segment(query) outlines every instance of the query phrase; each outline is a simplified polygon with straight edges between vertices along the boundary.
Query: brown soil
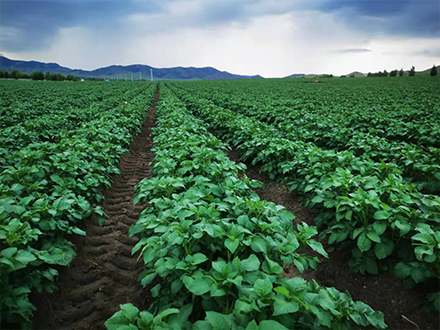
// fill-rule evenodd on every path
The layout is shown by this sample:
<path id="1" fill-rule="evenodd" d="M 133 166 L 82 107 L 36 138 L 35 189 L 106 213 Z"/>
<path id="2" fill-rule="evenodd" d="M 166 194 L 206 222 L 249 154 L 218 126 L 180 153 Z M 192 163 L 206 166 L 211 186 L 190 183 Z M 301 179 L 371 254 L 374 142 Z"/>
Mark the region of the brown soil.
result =
<path id="1" fill-rule="evenodd" d="M 147 308 L 151 297 L 148 290 L 143 289 L 137 280 L 142 270 L 142 263 L 137 261 L 137 255 L 132 256 L 130 252 L 139 239 L 127 236 L 130 225 L 137 221 L 140 211 L 145 207 L 141 205 L 133 205 L 134 186 L 142 179 L 150 176 L 150 163 L 153 159 L 151 129 L 155 124 L 155 109 L 159 94 L 158 89 L 152 105 L 148 110 L 147 117 L 140 134 L 136 136 L 130 146 L 130 151 L 122 155 L 119 165 L 120 175 L 116 176 L 110 189 L 104 193 L 103 209 L 109 217 L 106 221 L 104 226 L 100 227 L 93 219 L 87 224 L 87 236 L 74 238 L 77 249 L 77 256 L 72 263 L 70 268 L 61 269 L 58 284 L 59 292 L 51 294 L 37 294 L 32 297 L 33 302 L 37 307 L 33 322 L 35 329 L 104 329 L 104 322 L 118 310 L 120 304 L 131 303 L 143 309 Z"/>
<path id="2" fill-rule="evenodd" d="M 432 288 L 420 287 L 416 290 L 408 290 L 404 288 L 401 280 L 389 274 L 382 274 L 378 276 L 368 275 L 363 275 L 359 273 L 350 273 L 348 267 L 350 256 L 350 251 L 338 251 L 330 254 L 328 259 L 324 259 L 316 271 L 312 271 L 302 274 L 292 265 L 285 265 L 283 276 L 289 277 L 301 276 L 307 280 L 315 280 L 321 285 L 336 288 L 341 291 L 348 291 L 355 300 L 363 301 L 376 310 L 382 311 L 385 316 L 385 321 L 391 330 L 418 329 L 440 329 L 440 317 L 435 313 L 428 313 L 419 307 L 426 293 L 432 291 Z M 259 173 L 259 167 L 245 162 L 247 168 L 245 172 L 248 177 L 262 182 L 265 186 L 254 190 L 263 199 L 284 206 L 296 216 L 295 222 L 304 222 L 313 226 L 315 216 L 311 210 L 304 207 L 296 192 L 290 193 L 285 185 L 272 182 L 267 175 Z M 239 163 L 239 154 L 237 150 L 229 151 L 229 159 Z"/>

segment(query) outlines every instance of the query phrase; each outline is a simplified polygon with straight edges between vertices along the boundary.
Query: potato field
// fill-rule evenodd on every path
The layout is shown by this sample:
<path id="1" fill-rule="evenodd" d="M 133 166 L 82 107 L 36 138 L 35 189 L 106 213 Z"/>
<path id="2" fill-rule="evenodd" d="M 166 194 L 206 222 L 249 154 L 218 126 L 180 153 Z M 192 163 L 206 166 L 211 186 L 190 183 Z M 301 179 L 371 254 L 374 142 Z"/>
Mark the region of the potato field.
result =
<path id="1" fill-rule="evenodd" d="M 0 81 L 0 329 L 169 329 L 178 330 L 389 329 L 440 329 L 440 78 L 427 76 L 410 77 L 323 79 L 318 83 L 306 78 L 208 81 L 98 82 Z"/>

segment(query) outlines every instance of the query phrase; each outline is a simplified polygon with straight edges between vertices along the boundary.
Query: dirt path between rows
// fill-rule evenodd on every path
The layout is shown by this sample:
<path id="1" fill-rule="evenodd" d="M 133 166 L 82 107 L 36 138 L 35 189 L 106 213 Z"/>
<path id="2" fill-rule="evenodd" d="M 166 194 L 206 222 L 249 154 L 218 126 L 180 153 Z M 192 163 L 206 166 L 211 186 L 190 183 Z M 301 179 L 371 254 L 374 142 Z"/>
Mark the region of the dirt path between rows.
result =
<path id="1" fill-rule="evenodd" d="M 316 271 L 312 271 L 302 274 L 292 265 L 285 265 L 283 276 L 288 277 L 300 276 L 308 280 L 315 279 L 321 286 L 334 287 L 343 292 L 347 290 L 355 300 L 363 301 L 376 310 L 382 311 L 385 316 L 385 321 L 388 325 L 390 330 L 402 330 L 411 329 L 430 330 L 440 329 L 440 323 L 439 316 L 434 312 L 427 312 L 421 309 L 420 305 L 427 293 L 432 291 L 432 288 L 421 286 L 416 290 L 409 290 L 404 287 L 401 280 L 389 274 L 373 275 L 363 275 L 359 273 L 350 273 L 348 265 L 351 256 L 349 251 L 337 251 L 329 254 L 329 259 L 324 259 Z M 260 181 L 265 185 L 261 188 L 254 189 L 260 198 L 283 206 L 294 214 L 296 223 L 305 222 L 309 225 L 314 225 L 315 216 L 311 210 L 303 206 L 299 195 L 294 192 L 290 193 L 285 185 L 278 183 L 271 182 L 268 176 L 259 172 L 259 167 L 246 162 L 247 169 L 244 171 L 249 178 Z M 240 162 L 239 152 L 235 149 L 227 153 L 231 161 Z M 327 251 L 328 246 L 323 244 Z"/>
<path id="2" fill-rule="evenodd" d="M 38 307 L 34 317 L 34 329 L 64 329 L 69 330 L 92 329 L 104 329 L 104 322 L 118 310 L 120 304 L 131 302 L 142 309 L 147 308 L 150 295 L 137 281 L 138 277 L 142 271 L 142 263 L 137 261 L 137 256 L 132 256 L 130 252 L 139 239 L 127 236 L 130 225 L 137 221 L 140 212 L 144 206 L 140 205 L 133 206 L 133 187 L 142 179 L 150 176 L 150 163 L 153 159 L 151 129 L 155 124 L 155 109 L 159 96 L 159 90 L 157 90 L 152 104 L 148 110 L 147 117 L 140 134 L 134 138 L 130 146 L 130 151 L 122 155 L 119 165 L 120 175 L 116 176 L 110 189 L 104 193 L 103 209 L 109 217 L 102 228 L 94 221 L 89 222 L 87 228 L 87 237 L 76 237 L 77 255 L 70 267 L 61 270 L 58 284 L 59 292 L 51 294 L 38 294 L 33 303 Z"/>

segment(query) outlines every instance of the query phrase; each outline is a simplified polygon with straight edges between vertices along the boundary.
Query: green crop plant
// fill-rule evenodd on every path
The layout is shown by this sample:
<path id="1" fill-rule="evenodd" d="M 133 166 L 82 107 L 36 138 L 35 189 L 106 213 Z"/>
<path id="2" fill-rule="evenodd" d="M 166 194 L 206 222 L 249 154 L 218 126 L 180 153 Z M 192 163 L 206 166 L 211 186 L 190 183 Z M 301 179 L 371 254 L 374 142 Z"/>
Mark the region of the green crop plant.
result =
<path id="1" fill-rule="evenodd" d="M 133 99 L 126 98 L 136 95 L 126 87 L 111 87 L 103 92 L 101 84 L 93 85 L 90 95 L 86 93 L 83 100 L 75 95 L 83 87 L 65 87 L 61 85 L 54 86 L 54 96 L 51 90 L 42 93 L 39 100 L 34 101 L 37 107 L 23 106 L 17 113 L 12 110 L 21 97 L 32 95 L 34 100 L 42 85 L 31 84 L 29 91 L 18 91 L 17 100 L 3 110 L 2 123 L 9 126 L 0 132 L 0 304 L 2 325 L 17 323 L 23 328 L 30 327 L 32 314 L 35 308 L 28 299 L 30 292 L 52 292 L 56 290 L 55 282 L 59 267 L 69 266 L 76 254 L 75 246 L 69 240 L 68 234 L 85 235 L 86 222 L 93 213 L 102 225 L 106 216 L 98 204 L 102 199 L 102 190 L 111 185 L 111 176 L 119 172 L 117 165 L 120 154 L 126 151 L 134 135 L 138 133 L 146 114 L 145 110 L 155 91 L 154 84 Z M 68 92 L 64 104 L 68 109 L 59 109 L 60 103 L 53 104 L 51 98 Z M 2 89 L 2 93 L 14 93 L 14 85 L 8 85 L 10 89 Z M 109 97 L 109 101 L 102 98 Z"/>
<path id="2" fill-rule="evenodd" d="M 130 228 L 130 234 L 138 236 L 140 240 L 133 250 L 145 264 L 145 269 L 139 279 L 143 286 L 151 285 L 151 293 L 155 299 L 148 311 L 139 312 L 133 305 L 121 305 L 121 310 L 106 322 L 107 329 L 152 329 L 156 327 L 172 329 L 289 329 L 297 327 L 315 329 L 354 329 L 360 326 L 386 328 L 382 315 L 361 302 L 354 302 L 348 293 L 342 293 L 333 288 L 325 288 L 301 278 L 282 279 L 283 263 L 292 263 L 301 271 L 316 268 L 320 258 L 310 256 L 304 249 L 312 250 L 324 257 L 328 257 L 321 244 L 312 238 L 318 233 L 315 227 L 310 227 L 304 223 L 293 226 L 294 215 L 280 206 L 260 199 L 252 189 L 260 184 L 244 176 L 240 179 L 238 170 L 244 168 L 227 159 L 224 145 L 207 132 L 202 122 L 191 116 L 181 102 L 167 89 L 162 89 L 154 138 L 153 178 L 141 180 L 136 189 L 135 202 L 147 202 L 148 206 L 141 212 L 139 220 Z"/>

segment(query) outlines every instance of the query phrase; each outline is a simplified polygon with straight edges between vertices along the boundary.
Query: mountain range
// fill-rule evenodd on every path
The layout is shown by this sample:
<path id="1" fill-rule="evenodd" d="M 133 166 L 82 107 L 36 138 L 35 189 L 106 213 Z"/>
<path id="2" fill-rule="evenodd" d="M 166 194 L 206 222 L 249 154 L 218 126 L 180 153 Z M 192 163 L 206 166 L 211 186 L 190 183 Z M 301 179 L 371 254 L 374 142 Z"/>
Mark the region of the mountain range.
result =
<path id="1" fill-rule="evenodd" d="M 33 61 L 12 60 L 4 56 L 0 55 L 0 69 L 11 71 L 16 70 L 26 73 L 30 73 L 37 71 L 56 73 L 60 73 L 64 75 L 71 74 L 80 78 L 103 78 L 131 80 L 132 76 L 134 80 L 144 79 L 149 80 L 151 69 L 153 72 L 154 78 L 158 80 L 205 80 L 238 79 L 263 78 L 261 75 L 254 75 L 250 76 L 233 74 L 226 71 L 221 71 L 211 67 L 201 67 L 203 68 L 189 67 L 155 68 L 148 65 L 144 65 L 138 64 L 125 66 L 115 65 L 104 67 L 89 71 L 78 69 L 71 69 L 67 67 L 63 67 L 56 63 L 48 63 Z M 300 77 L 313 78 L 322 74 L 314 74 L 294 73 L 284 78 L 295 78 Z M 355 75 L 355 77 L 363 77 L 367 74 L 355 71 L 346 76 Z M 417 71 L 418 74 L 428 75 L 431 68 L 421 71 Z M 408 71 L 405 71 L 405 75 L 408 75 Z M 436 69 L 440 70 L 439 65 Z"/>
<path id="2" fill-rule="evenodd" d="M 36 71 L 55 73 L 59 73 L 64 75 L 71 74 L 80 78 L 107 78 L 129 80 L 133 79 L 138 81 L 140 77 L 149 80 L 151 69 L 155 80 L 208 80 L 233 79 L 264 78 L 259 75 L 250 76 L 233 74 L 226 71 L 220 71 L 212 67 L 202 67 L 204 68 L 188 67 L 156 68 L 146 65 L 137 64 L 125 66 L 115 65 L 104 67 L 89 71 L 78 69 L 71 69 L 67 67 L 63 67 L 56 63 L 47 63 L 35 61 L 29 61 L 13 60 L 0 55 L 0 69 L 11 71 L 16 70 L 26 73 L 30 73 Z"/>

